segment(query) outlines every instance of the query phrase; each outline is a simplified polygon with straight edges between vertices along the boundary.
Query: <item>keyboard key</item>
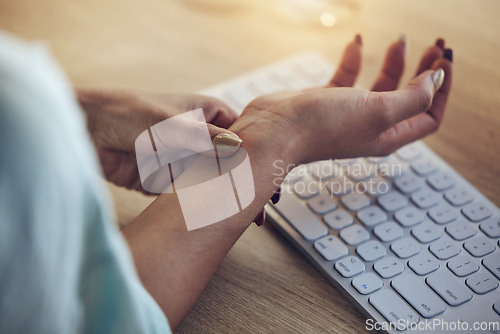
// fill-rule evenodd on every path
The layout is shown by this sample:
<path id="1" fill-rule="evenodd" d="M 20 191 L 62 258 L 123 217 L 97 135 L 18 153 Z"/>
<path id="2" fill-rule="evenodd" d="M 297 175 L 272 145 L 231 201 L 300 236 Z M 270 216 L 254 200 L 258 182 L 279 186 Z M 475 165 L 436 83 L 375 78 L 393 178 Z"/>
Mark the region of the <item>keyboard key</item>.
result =
<path id="1" fill-rule="evenodd" d="M 315 163 L 309 165 L 309 170 L 312 175 L 318 180 L 320 181 L 324 181 L 332 178 L 336 176 L 337 174 L 337 170 L 336 165 L 330 160 L 326 160 L 328 161 L 323 161 Z"/>
<path id="2" fill-rule="evenodd" d="M 367 157 L 366 160 L 371 163 L 374 164 L 380 164 L 388 161 L 389 160 L 389 156 L 385 156 L 383 157 Z"/>
<path id="3" fill-rule="evenodd" d="M 320 191 L 320 187 L 319 183 L 309 180 L 311 179 L 306 179 L 305 181 L 297 183 L 294 184 L 293 189 L 296 195 L 301 198 L 303 199 L 307 199 L 317 195 Z"/>
<path id="4" fill-rule="evenodd" d="M 422 152 L 418 145 L 414 144 L 409 144 L 399 149 L 396 153 L 398 157 L 402 159 L 407 161 L 415 159 L 421 156 Z"/>
<path id="5" fill-rule="evenodd" d="M 480 226 L 481 230 L 487 235 L 492 238 L 496 238 L 500 237 L 500 218 L 498 217 L 492 217 L 487 220 L 481 223 Z"/>
<path id="6" fill-rule="evenodd" d="M 496 251 L 496 253 L 489 255 L 484 258 L 482 262 L 485 267 L 500 280 L 500 253 Z"/>
<path id="7" fill-rule="evenodd" d="M 454 178 L 447 173 L 445 172 L 439 172 L 432 175 L 427 178 L 427 181 L 429 185 L 436 190 L 440 191 L 448 189 L 454 186 L 455 182 Z"/>
<path id="8" fill-rule="evenodd" d="M 498 300 L 493 306 L 493 308 L 498 315 L 500 315 L 500 300 Z"/>
<path id="9" fill-rule="evenodd" d="M 394 240 L 402 236 L 403 236 L 404 231 L 403 230 L 399 225 L 392 221 L 391 221 L 384 223 L 375 227 L 373 231 L 376 236 L 382 241 L 385 242 L 389 242 Z"/>
<path id="10" fill-rule="evenodd" d="M 446 232 L 456 240 L 464 240 L 473 236 L 477 233 L 477 231 L 475 227 L 469 222 L 462 218 L 460 218 L 460 219 L 446 226 Z"/>
<path id="11" fill-rule="evenodd" d="M 366 226 L 374 226 L 383 222 L 387 220 L 387 214 L 383 211 L 377 206 L 370 206 L 366 208 L 361 210 L 357 213 L 357 215 L 358 219 Z"/>
<path id="12" fill-rule="evenodd" d="M 325 71 L 325 68 L 329 68 L 331 66 L 323 61 L 322 62 L 322 58 L 312 56 L 308 56 L 296 60 L 295 66 L 299 68 L 305 74 L 310 77 L 314 77 L 322 75 Z"/>
<path id="13" fill-rule="evenodd" d="M 427 175 L 437 171 L 438 168 L 436 164 L 430 159 L 419 159 L 421 160 L 414 161 L 410 164 L 412 169 L 419 175 Z"/>
<path id="14" fill-rule="evenodd" d="M 492 213 L 490 209 L 480 202 L 476 202 L 469 204 L 462 209 L 462 213 L 471 221 L 476 222 L 481 221 L 485 219 L 491 217 Z"/>
<path id="15" fill-rule="evenodd" d="M 348 227 L 340 231 L 339 235 L 347 244 L 352 245 L 357 245 L 369 239 L 370 235 L 368 231 L 363 227 L 360 225 L 356 224 Z"/>
<path id="16" fill-rule="evenodd" d="M 406 164 L 400 161 L 393 156 L 390 156 L 389 159 L 379 164 L 378 172 L 380 176 L 386 177 L 390 179 L 395 179 L 400 177 L 408 173 L 409 169 Z"/>
<path id="17" fill-rule="evenodd" d="M 231 101 L 233 102 L 242 110 L 253 100 L 258 96 L 258 95 L 247 88 L 245 84 L 239 83 L 240 84 L 235 84 L 228 88 L 226 94 Z"/>
<path id="18" fill-rule="evenodd" d="M 370 200 L 366 195 L 356 192 L 352 192 L 352 193 L 342 196 L 341 199 L 342 204 L 349 210 L 352 211 L 357 211 L 370 205 Z"/>
<path id="19" fill-rule="evenodd" d="M 307 168 L 305 165 L 301 165 L 292 169 L 287 175 L 284 180 L 284 183 L 289 183 L 289 184 L 297 182 L 303 180 L 307 175 Z"/>
<path id="20" fill-rule="evenodd" d="M 425 318 L 431 318 L 440 314 L 446 310 L 445 304 L 436 296 L 434 292 L 413 275 L 403 275 L 391 281 L 391 286 L 404 298 Z"/>
<path id="21" fill-rule="evenodd" d="M 364 260 L 368 262 L 376 260 L 380 258 L 381 258 L 387 254 L 387 251 L 385 247 L 379 242 L 375 240 L 371 240 L 364 243 L 357 247 L 356 251 L 363 259 Z"/>
<path id="22" fill-rule="evenodd" d="M 462 277 L 467 276 L 479 270 L 479 267 L 473 260 L 466 256 L 461 255 L 454 258 L 447 263 L 448 268 L 457 276 Z"/>
<path id="23" fill-rule="evenodd" d="M 412 229 L 412 233 L 415 238 L 419 241 L 423 243 L 428 243 L 434 241 L 438 239 L 443 235 L 443 231 L 442 227 L 438 226 L 435 224 L 427 220 L 427 221 L 419 225 Z"/>
<path id="24" fill-rule="evenodd" d="M 342 276 L 347 278 L 352 277 L 358 274 L 363 272 L 365 269 L 365 265 L 360 259 L 355 256 L 349 256 L 345 258 L 336 262 L 334 266 L 335 268 Z"/>
<path id="25" fill-rule="evenodd" d="M 289 64 L 285 64 L 280 66 L 276 67 L 272 70 L 271 77 L 279 79 L 285 81 L 296 75 L 293 69 Z"/>
<path id="26" fill-rule="evenodd" d="M 477 294 L 485 294 L 497 288 L 499 285 L 498 281 L 490 274 L 484 272 L 480 272 L 473 275 L 469 277 L 466 281 L 467 286 L 473 290 Z"/>
<path id="27" fill-rule="evenodd" d="M 337 208 L 337 204 L 335 200 L 329 195 L 323 194 L 321 194 L 315 197 L 314 197 L 307 202 L 308 207 L 318 215 L 322 215 L 333 210 Z"/>
<path id="28" fill-rule="evenodd" d="M 316 251 L 322 255 L 325 260 L 329 261 L 333 261 L 345 256 L 348 255 L 348 248 L 335 236 L 329 235 L 318 240 L 314 243 L 314 247 Z"/>
<path id="29" fill-rule="evenodd" d="M 349 158 L 345 159 L 337 159 L 333 161 L 341 168 L 345 168 L 344 167 L 348 168 L 348 165 L 350 165 L 358 162 L 360 160 L 357 158 Z"/>
<path id="30" fill-rule="evenodd" d="M 267 75 L 263 74 L 259 74 L 252 77 L 249 82 L 249 88 L 255 91 L 260 95 L 264 95 L 284 90 L 286 90 L 286 86 L 278 84 L 278 82 Z"/>
<path id="31" fill-rule="evenodd" d="M 400 209 L 403 208 L 408 205 L 408 200 L 407 198 L 396 191 L 392 191 L 387 194 L 383 195 L 378 198 L 378 202 L 384 210 L 392 212 Z"/>
<path id="32" fill-rule="evenodd" d="M 413 328 L 420 320 L 419 316 L 397 295 L 392 291 L 388 289 L 385 289 L 376 293 L 369 298 L 370 304 L 376 308 L 389 323 L 393 323 L 398 330 L 405 330 L 407 327 L 407 323 L 409 328 Z"/>
<path id="33" fill-rule="evenodd" d="M 325 187 L 330 194 L 337 196 L 341 196 L 350 193 L 353 189 L 353 185 L 352 181 L 348 180 L 347 177 L 341 176 L 329 180 L 324 183 Z"/>
<path id="34" fill-rule="evenodd" d="M 471 193 L 466 189 L 462 187 L 458 187 L 460 188 L 454 188 L 446 192 L 444 196 L 452 205 L 457 206 L 461 206 L 470 202 L 474 199 Z"/>
<path id="35" fill-rule="evenodd" d="M 304 239 L 312 241 L 328 234 L 328 231 L 325 225 L 312 213 L 289 192 L 283 189 L 280 200 L 278 203 L 274 205 L 280 213 L 288 222 Z"/>
<path id="36" fill-rule="evenodd" d="M 346 211 L 342 209 L 338 209 L 325 215 L 323 218 L 324 222 L 331 228 L 335 230 L 340 230 L 348 226 L 352 225 L 354 221 L 351 215 Z"/>
<path id="37" fill-rule="evenodd" d="M 429 286 L 445 300 L 449 305 L 453 306 L 457 306 L 467 302 L 472 299 L 472 294 L 461 284 L 448 272 L 442 270 L 432 274 L 427 277 L 426 282 Z"/>
<path id="38" fill-rule="evenodd" d="M 459 254 L 461 251 L 454 242 L 445 239 L 441 239 L 430 245 L 429 249 L 436 258 L 443 260 L 445 260 L 455 256 Z"/>
<path id="39" fill-rule="evenodd" d="M 396 258 L 392 257 L 387 257 L 375 263 L 373 267 L 376 272 L 383 278 L 390 278 L 400 274 L 404 272 L 405 268 Z"/>
<path id="40" fill-rule="evenodd" d="M 408 265 L 416 274 L 421 276 L 426 275 L 436 270 L 440 267 L 439 263 L 432 257 L 426 253 L 422 253 L 412 258 L 408 261 Z"/>
<path id="41" fill-rule="evenodd" d="M 418 191 L 412 194 L 411 198 L 414 203 L 419 207 L 425 209 L 423 208 L 428 208 L 433 206 L 437 204 L 441 201 L 442 195 L 428 188 L 424 188 L 424 189 Z"/>
<path id="42" fill-rule="evenodd" d="M 363 186 L 363 190 L 368 194 L 374 197 L 380 196 L 389 193 L 391 190 L 391 186 L 389 182 L 385 179 L 377 175 L 361 183 Z"/>
<path id="43" fill-rule="evenodd" d="M 481 257 L 487 254 L 492 253 L 495 249 L 495 245 L 491 243 L 490 242 L 487 238 L 479 236 L 473 238 L 468 240 L 464 243 L 464 247 L 472 256 L 477 257 Z"/>
<path id="44" fill-rule="evenodd" d="M 357 182 L 365 180 L 374 175 L 375 172 L 377 168 L 376 165 L 369 164 L 362 162 L 356 162 L 356 163 L 344 166 L 344 171 L 345 175 L 347 175 L 352 179 Z"/>
<path id="45" fill-rule="evenodd" d="M 410 206 L 396 212 L 394 216 L 394 217 L 402 226 L 407 227 L 413 226 L 424 221 L 425 217 L 425 216 L 421 211 L 414 207 Z"/>
<path id="46" fill-rule="evenodd" d="M 410 173 L 408 173 L 396 179 L 394 182 L 398 189 L 402 191 L 403 193 L 408 194 L 416 191 L 422 188 L 424 182 L 421 178 L 414 175 Z"/>
<path id="47" fill-rule="evenodd" d="M 428 214 L 436 223 L 441 224 L 445 224 L 450 222 L 458 218 L 459 214 L 457 210 L 448 204 L 444 202 L 434 207 L 429 210 Z"/>
<path id="48" fill-rule="evenodd" d="M 366 295 L 378 290 L 383 287 L 383 283 L 377 276 L 372 273 L 366 273 L 353 279 L 352 282 L 353 287 L 361 294 Z"/>
<path id="49" fill-rule="evenodd" d="M 413 238 L 407 237 L 396 241 L 391 244 L 391 249 L 398 257 L 403 258 L 408 258 L 421 252 L 422 248 L 419 243 L 414 240 Z"/>

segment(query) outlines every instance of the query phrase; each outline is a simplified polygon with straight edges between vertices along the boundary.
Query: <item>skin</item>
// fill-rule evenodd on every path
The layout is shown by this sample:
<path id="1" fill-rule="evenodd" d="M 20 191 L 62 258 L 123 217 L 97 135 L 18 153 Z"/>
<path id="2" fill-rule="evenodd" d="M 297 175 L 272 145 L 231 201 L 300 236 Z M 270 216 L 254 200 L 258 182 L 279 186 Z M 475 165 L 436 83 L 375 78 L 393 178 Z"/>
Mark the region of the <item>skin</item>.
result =
<path id="1" fill-rule="evenodd" d="M 174 330 L 196 301 L 223 258 L 276 190 L 273 180 L 273 162 L 277 159 L 293 165 L 324 159 L 385 155 L 406 144 L 437 130 L 442 119 L 451 85 L 452 70 L 451 63 L 442 58 L 442 47 L 432 46 L 425 51 L 417 68 L 417 76 L 404 88 L 396 90 L 404 67 L 404 42 L 398 41 L 389 47 L 383 67 L 373 86 L 373 91 L 350 88 L 354 83 L 361 65 L 361 45 L 353 41 L 347 46 L 338 71 L 326 87 L 299 92 L 283 92 L 260 97 L 250 103 L 238 120 L 224 102 L 197 96 L 156 96 L 118 92 L 78 91 L 78 97 L 88 116 L 89 128 L 98 151 L 105 174 L 110 180 L 120 185 L 140 190 L 132 143 L 145 128 L 173 115 L 203 106 L 208 121 L 221 127 L 210 132 L 225 131 L 224 126 L 243 139 L 242 147 L 249 153 L 254 177 L 255 200 L 243 211 L 221 222 L 197 230 L 187 231 L 177 197 L 171 194 L 162 194 L 123 230 L 133 256 L 138 273 L 144 285 L 162 308 Z M 445 71 L 445 80 L 437 93 L 432 78 L 433 71 L 440 68 Z"/>

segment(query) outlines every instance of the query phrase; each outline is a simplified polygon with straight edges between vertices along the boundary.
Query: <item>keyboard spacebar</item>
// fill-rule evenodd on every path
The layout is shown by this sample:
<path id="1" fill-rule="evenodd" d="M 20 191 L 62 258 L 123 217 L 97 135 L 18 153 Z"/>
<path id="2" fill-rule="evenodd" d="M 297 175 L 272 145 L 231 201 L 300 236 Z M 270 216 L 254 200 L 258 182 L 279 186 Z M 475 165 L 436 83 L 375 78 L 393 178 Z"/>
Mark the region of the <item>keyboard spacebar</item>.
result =
<path id="1" fill-rule="evenodd" d="M 292 194 L 286 190 L 283 190 L 279 202 L 274 205 L 280 213 L 297 232 L 305 239 L 310 241 L 315 240 L 329 233 L 325 225 L 311 212 Z"/>

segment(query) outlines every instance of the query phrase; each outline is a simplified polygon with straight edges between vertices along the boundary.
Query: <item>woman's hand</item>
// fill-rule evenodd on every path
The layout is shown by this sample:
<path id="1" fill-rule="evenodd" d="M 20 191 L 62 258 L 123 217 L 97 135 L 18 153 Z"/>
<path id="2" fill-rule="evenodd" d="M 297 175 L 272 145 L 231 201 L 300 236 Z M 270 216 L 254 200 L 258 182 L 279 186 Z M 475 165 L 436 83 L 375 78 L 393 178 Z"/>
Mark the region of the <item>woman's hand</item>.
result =
<path id="1" fill-rule="evenodd" d="M 354 84 L 360 68 L 361 50 L 361 39 L 356 35 L 356 39 L 347 46 L 338 71 L 326 87 L 299 92 L 287 92 L 272 94 L 257 98 L 248 105 L 241 116 L 229 129 L 242 138 L 245 143 L 260 145 L 277 145 L 288 163 L 299 164 L 322 159 L 385 155 L 408 143 L 418 139 L 437 130 L 442 119 L 451 85 L 452 70 L 450 49 L 444 50 L 444 41 L 440 39 L 424 53 L 415 76 L 406 87 L 396 90 L 404 68 L 405 41 L 403 37 L 389 47 L 382 70 L 370 91 L 354 88 L 347 88 Z"/>
<path id="2" fill-rule="evenodd" d="M 166 119 L 202 107 L 206 121 L 210 123 L 201 125 L 207 127 L 212 139 L 222 133 L 234 134 L 226 130 L 236 120 L 237 116 L 235 112 L 223 102 L 217 99 L 193 94 L 183 95 L 134 93 L 126 91 L 110 90 L 97 90 L 79 89 L 77 93 L 79 102 L 87 116 L 88 128 L 98 153 L 99 157 L 106 179 L 120 186 L 141 191 L 143 190 L 139 176 L 135 153 L 135 140 L 145 130 Z M 182 140 L 178 137 L 178 142 L 183 144 L 184 148 L 196 150 L 197 141 L 190 140 Z M 188 124 L 187 126 L 197 126 L 197 124 Z M 184 131 L 188 136 L 190 131 Z"/>

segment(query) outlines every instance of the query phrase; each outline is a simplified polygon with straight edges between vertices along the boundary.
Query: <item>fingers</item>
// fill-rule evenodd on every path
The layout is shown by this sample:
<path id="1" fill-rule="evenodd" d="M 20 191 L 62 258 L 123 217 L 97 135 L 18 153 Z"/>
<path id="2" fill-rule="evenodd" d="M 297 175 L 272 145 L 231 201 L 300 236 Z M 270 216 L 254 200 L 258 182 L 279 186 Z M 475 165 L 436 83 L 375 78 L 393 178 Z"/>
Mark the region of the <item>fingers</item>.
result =
<path id="1" fill-rule="evenodd" d="M 417 68 L 416 76 L 420 74 L 426 70 L 431 69 L 432 65 L 435 61 L 443 56 L 443 52 L 445 43 L 444 39 L 438 38 L 435 43 L 435 45 L 428 48 L 424 53 Z"/>
<path id="2" fill-rule="evenodd" d="M 400 80 L 404 70 L 406 46 L 407 42 L 406 35 L 402 34 L 400 39 L 391 45 L 388 49 L 381 72 L 372 87 L 372 91 L 391 91 L 397 89 Z"/>
<path id="3" fill-rule="evenodd" d="M 361 64 L 361 47 L 362 43 L 361 36 L 357 34 L 354 40 L 347 45 L 341 60 L 340 65 L 333 78 L 326 87 L 352 87 L 357 77 L 360 70 Z"/>
<path id="4" fill-rule="evenodd" d="M 452 56 L 452 49 L 445 49 L 445 57 L 448 53 L 450 58 L 440 58 L 434 61 L 431 69 L 438 69 L 442 68 L 445 73 L 445 79 L 441 87 L 434 97 L 433 102 L 431 107 L 427 113 L 439 123 L 440 123 L 444 115 L 444 113 L 452 83 L 452 62 L 451 64 Z"/>
<path id="5" fill-rule="evenodd" d="M 228 128 L 235 122 L 238 117 L 237 113 L 235 111 L 222 101 L 216 98 L 208 97 L 199 95 L 199 99 L 201 99 L 197 107 L 203 108 L 204 114 L 207 122 L 223 128 Z"/>

